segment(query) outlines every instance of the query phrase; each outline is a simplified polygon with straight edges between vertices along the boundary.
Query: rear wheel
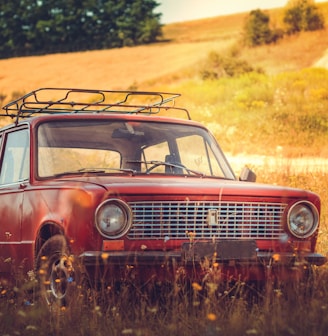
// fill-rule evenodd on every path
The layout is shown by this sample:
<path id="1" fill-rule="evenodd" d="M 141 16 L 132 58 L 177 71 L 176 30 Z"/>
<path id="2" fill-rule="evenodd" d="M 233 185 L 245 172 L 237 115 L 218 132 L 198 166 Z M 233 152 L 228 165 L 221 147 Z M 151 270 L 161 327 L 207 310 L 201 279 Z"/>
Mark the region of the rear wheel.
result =
<path id="1" fill-rule="evenodd" d="M 75 291 L 77 282 L 76 275 L 73 265 L 73 260 L 69 253 L 69 251 L 65 237 L 61 235 L 55 235 L 44 243 L 38 254 L 36 262 L 36 269 L 40 286 L 41 295 L 45 300 L 49 307 L 54 308 L 60 308 L 69 306 L 72 302 L 73 298 L 73 292 Z"/>

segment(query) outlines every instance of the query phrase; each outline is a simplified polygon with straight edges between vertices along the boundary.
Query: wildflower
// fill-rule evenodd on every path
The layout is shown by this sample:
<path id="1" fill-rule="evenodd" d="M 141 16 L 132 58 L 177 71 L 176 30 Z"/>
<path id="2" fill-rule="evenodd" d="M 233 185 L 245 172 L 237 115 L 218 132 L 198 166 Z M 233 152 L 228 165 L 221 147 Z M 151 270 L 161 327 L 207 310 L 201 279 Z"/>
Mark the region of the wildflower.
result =
<path id="1" fill-rule="evenodd" d="M 30 281 L 35 281 L 37 280 L 36 277 L 34 270 L 31 270 L 27 272 L 28 277 Z"/>
<path id="2" fill-rule="evenodd" d="M 272 258 L 275 262 L 278 262 L 280 259 L 280 255 L 278 254 L 274 254 L 273 253 Z"/>
<path id="3" fill-rule="evenodd" d="M 151 307 L 147 308 L 147 310 L 151 313 L 157 313 L 158 309 L 157 307 L 149 308 Z"/>
<path id="4" fill-rule="evenodd" d="M 20 310 L 17 312 L 17 316 L 18 315 L 22 317 L 26 317 L 26 313 L 24 311 Z"/>
<path id="5" fill-rule="evenodd" d="M 102 253 L 101 256 L 101 258 L 104 260 L 102 261 L 106 261 L 108 258 L 109 257 L 109 253 Z"/>
<path id="6" fill-rule="evenodd" d="M 97 305 L 96 307 L 95 305 L 94 311 L 98 316 L 102 316 L 101 307 Z"/>
<path id="7" fill-rule="evenodd" d="M 190 241 L 191 242 L 193 242 L 196 236 L 196 234 L 197 233 L 193 232 L 186 231 L 186 234 Z"/>
<path id="8" fill-rule="evenodd" d="M 210 283 L 207 283 L 207 288 L 209 292 L 209 294 L 213 294 L 217 291 L 218 287 L 218 284 L 212 282 L 208 282 Z"/>
<path id="9" fill-rule="evenodd" d="M 202 286 L 195 282 L 192 284 L 193 289 L 196 291 L 201 291 L 202 290 Z"/>
<path id="10" fill-rule="evenodd" d="M 279 297 L 283 296 L 283 294 L 281 290 L 282 289 L 275 289 L 274 292 L 277 297 Z"/>
<path id="11" fill-rule="evenodd" d="M 215 314 L 214 313 L 211 313 L 207 314 L 207 319 L 211 321 L 215 321 L 217 318 Z"/>

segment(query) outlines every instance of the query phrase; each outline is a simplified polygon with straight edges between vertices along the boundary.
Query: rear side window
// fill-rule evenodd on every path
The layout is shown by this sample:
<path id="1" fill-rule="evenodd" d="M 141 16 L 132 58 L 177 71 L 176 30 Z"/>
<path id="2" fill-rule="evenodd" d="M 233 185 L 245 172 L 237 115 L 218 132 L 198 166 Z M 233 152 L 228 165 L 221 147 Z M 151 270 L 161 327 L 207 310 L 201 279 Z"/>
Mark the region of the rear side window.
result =
<path id="1" fill-rule="evenodd" d="M 7 134 L 4 151 L 4 154 L 1 166 L 0 179 L 0 184 L 7 184 L 16 183 L 28 179 L 29 175 L 29 143 L 28 130 L 24 129 Z"/>

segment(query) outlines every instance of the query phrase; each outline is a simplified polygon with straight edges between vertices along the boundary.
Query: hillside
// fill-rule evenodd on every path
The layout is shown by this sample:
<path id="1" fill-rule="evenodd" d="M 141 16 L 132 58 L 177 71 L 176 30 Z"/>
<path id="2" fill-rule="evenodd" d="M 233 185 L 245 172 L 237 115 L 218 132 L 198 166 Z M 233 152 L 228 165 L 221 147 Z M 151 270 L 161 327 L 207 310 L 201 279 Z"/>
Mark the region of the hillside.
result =
<path id="1" fill-rule="evenodd" d="M 129 87 L 150 88 L 156 83 L 156 88 L 193 75 L 200 61 L 206 58 L 210 50 L 222 53 L 238 45 L 242 31 L 243 24 L 247 13 L 166 25 L 163 30 L 164 34 L 162 42 L 150 45 L 128 48 L 49 55 L 34 57 L 25 57 L 0 60 L 0 94 L 7 96 L 7 100 L 11 98 L 12 94 L 23 93 L 41 87 L 74 87 L 112 89 L 125 89 Z M 328 45 L 327 29 L 323 31 L 302 34 L 284 39 L 279 44 L 250 49 L 240 49 L 240 57 L 252 64 L 263 68 L 267 74 L 285 71 L 292 71 L 312 66 L 323 56 Z M 281 10 L 269 10 L 271 19 L 278 24 L 281 16 Z M 324 11 L 328 14 L 328 4 L 320 4 Z"/>

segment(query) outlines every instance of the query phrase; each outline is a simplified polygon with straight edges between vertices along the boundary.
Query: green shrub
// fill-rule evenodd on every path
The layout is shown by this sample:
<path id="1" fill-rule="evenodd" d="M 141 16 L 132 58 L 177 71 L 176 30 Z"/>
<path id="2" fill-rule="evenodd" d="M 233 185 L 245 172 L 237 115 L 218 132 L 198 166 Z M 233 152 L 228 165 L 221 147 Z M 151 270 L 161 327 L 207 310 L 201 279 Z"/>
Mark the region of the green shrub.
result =
<path id="1" fill-rule="evenodd" d="M 286 26 L 287 33 L 292 34 L 297 33 L 303 31 L 312 31 L 316 30 L 323 29 L 325 24 L 324 20 L 324 16 L 319 11 L 318 7 L 314 5 L 311 1 L 307 0 L 297 0 L 295 1 L 291 1 L 289 7 L 285 12 L 283 20 Z"/>
<path id="2" fill-rule="evenodd" d="M 256 69 L 246 61 L 233 56 L 223 56 L 215 52 L 211 52 L 208 56 L 206 61 L 200 72 L 200 77 L 204 80 L 212 79 L 210 80 L 218 79 L 222 77 L 234 77 L 239 76 L 246 73 L 257 72 L 261 72 L 261 69 Z"/>
<path id="3" fill-rule="evenodd" d="M 234 153 L 244 153 L 264 155 L 276 155 L 276 148 L 282 146 L 285 153 L 292 157 L 305 156 L 327 156 L 328 130 L 328 116 L 326 112 L 328 108 L 328 70 L 321 68 L 308 68 L 300 71 L 271 75 L 255 72 L 249 72 L 233 77 L 225 77 L 203 80 L 191 80 L 180 83 L 167 89 L 169 90 L 182 93 L 181 99 L 177 103 L 188 108 L 193 119 L 205 123 L 215 135 L 224 151 Z"/>
<path id="4" fill-rule="evenodd" d="M 244 41 L 247 46 L 257 46 L 265 44 L 269 44 L 276 41 L 283 36 L 282 31 L 277 29 L 275 30 L 271 30 L 270 25 L 270 17 L 266 14 L 260 10 L 252 10 L 246 20 L 244 28 Z"/>

